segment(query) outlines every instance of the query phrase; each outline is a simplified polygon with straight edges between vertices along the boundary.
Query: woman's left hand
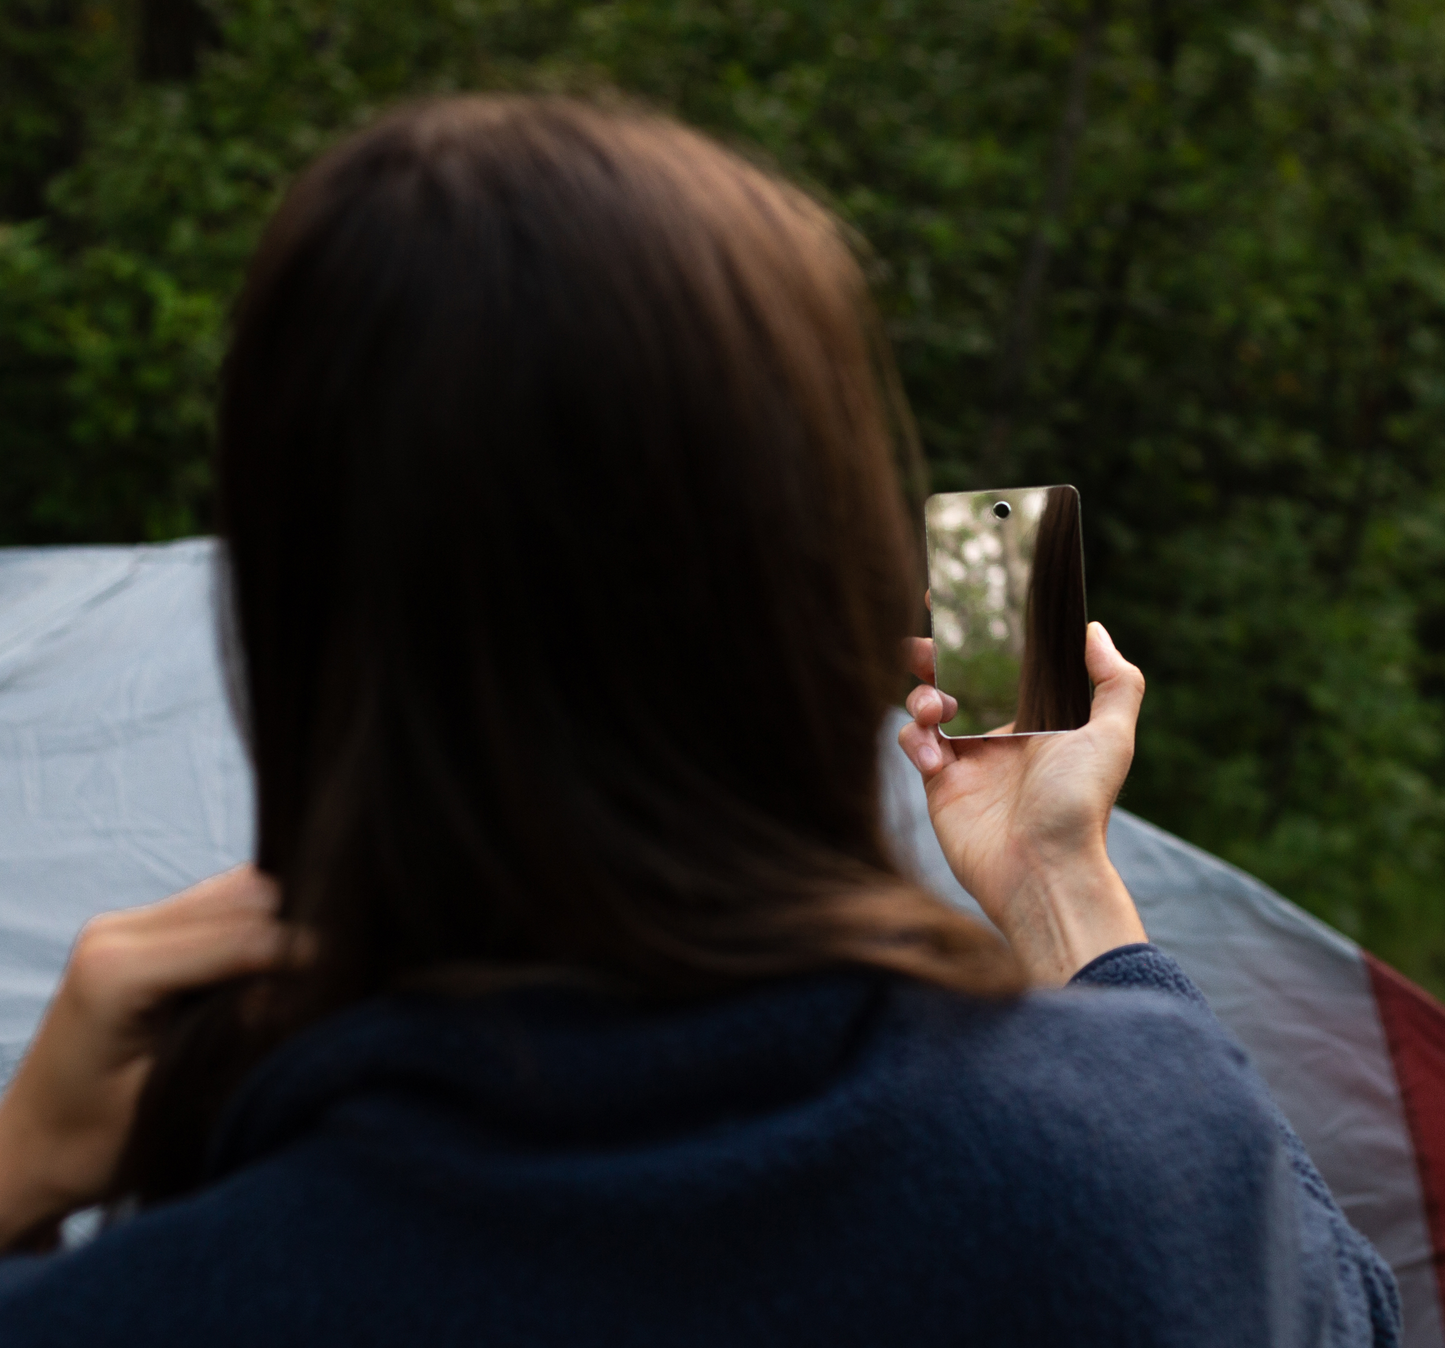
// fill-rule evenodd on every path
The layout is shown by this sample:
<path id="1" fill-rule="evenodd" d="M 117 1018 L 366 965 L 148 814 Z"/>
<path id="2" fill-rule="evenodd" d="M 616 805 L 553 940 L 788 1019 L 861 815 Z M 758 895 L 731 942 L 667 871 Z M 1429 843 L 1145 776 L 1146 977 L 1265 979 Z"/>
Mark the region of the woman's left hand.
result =
<path id="1" fill-rule="evenodd" d="M 157 904 L 104 914 L 86 924 L 76 942 L 60 984 L 30 1048 L 0 1104 L 0 1248 L 12 1247 L 22 1239 L 42 1244 L 63 1217 L 106 1196 L 130 1130 L 138 1098 L 152 1065 L 153 1012 L 171 994 L 231 978 L 282 967 L 307 953 L 296 932 L 277 920 L 278 889 L 274 882 L 248 864 L 212 878 Z"/>

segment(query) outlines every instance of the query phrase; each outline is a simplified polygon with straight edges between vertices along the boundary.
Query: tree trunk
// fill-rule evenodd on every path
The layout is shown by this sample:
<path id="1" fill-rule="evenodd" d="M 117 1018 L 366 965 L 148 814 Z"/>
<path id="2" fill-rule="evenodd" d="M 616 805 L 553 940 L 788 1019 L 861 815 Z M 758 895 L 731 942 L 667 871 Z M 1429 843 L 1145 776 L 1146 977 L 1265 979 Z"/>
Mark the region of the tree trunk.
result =
<path id="1" fill-rule="evenodd" d="M 194 76 L 202 47 L 216 45 L 219 35 L 213 16 L 196 0 L 141 0 L 137 73 L 142 80 L 151 81 L 187 80 Z"/>
<path id="2" fill-rule="evenodd" d="M 1026 251 L 1024 269 L 1005 324 L 995 378 L 994 412 L 978 466 L 985 477 L 1007 472 L 1007 451 L 1020 394 L 1026 385 L 1035 342 L 1039 305 L 1045 288 L 1056 228 L 1066 209 L 1086 121 L 1088 87 L 1108 13 L 1108 0 L 1096 0 L 1081 30 L 1070 69 L 1063 114 L 1055 139 L 1040 212 Z"/>

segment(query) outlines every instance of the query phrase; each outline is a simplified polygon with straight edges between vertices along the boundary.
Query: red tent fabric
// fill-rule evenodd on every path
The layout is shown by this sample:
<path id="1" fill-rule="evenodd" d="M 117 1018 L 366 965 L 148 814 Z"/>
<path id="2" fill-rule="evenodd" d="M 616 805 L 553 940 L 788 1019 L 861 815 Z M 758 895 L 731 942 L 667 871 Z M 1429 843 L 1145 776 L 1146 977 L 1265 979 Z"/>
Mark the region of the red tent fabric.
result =
<path id="1" fill-rule="evenodd" d="M 1433 1243 L 1433 1266 L 1441 1303 L 1445 1305 L 1445 1006 L 1367 952 L 1365 958 L 1393 1065 L 1407 1125 L 1411 1135 L 1424 1208 Z"/>

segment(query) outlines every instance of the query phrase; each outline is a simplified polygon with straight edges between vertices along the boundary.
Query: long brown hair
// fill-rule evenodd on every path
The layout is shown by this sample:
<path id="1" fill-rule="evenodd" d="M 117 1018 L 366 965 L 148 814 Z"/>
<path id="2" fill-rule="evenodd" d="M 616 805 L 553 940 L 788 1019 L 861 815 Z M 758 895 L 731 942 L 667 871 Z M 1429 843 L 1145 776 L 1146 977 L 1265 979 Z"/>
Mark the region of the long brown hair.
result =
<path id="1" fill-rule="evenodd" d="M 404 108 L 330 152 L 299 179 L 271 224 L 250 271 L 224 376 L 219 471 L 242 714 L 257 774 L 258 864 L 282 880 L 284 914 L 319 933 L 321 959 L 285 984 L 216 990 L 175 1010 L 140 1111 L 122 1184 L 152 1199 L 197 1183 L 205 1134 L 248 1063 L 299 1024 L 355 999 L 461 967 L 503 975 L 568 970 L 644 996 L 677 997 L 840 962 L 873 964 L 976 994 L 1001 995 L 1020 986 L 1013 958 L 980 928 L 899 875 L 880 831 L 877 740 L 921 593 L 914 536 L 900 495 L 886 361 L 860 271 L 835 220 L 807 196 L 667 119 L 552 99 L 466 98 Z"/>

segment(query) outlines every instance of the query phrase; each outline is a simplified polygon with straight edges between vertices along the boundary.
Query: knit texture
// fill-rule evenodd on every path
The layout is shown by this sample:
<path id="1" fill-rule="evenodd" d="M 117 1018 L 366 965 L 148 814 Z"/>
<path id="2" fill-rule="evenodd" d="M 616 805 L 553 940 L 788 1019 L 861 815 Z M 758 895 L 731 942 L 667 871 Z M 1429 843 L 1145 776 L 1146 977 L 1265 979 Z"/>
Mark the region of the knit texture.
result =
<path id="1" fill-rule="evenodd" d="M 1150 946 L 1129 946 L 1094 961 L 1068 990 L 989 1005 L 875 972 L 843 971 L 762 985 L 706 1002 L 658 1011 L 574 991 L 532 989 L 465 1002 L 411 997 L 376 999 L 326 1021 L 279 1049 L 244 1086 L 214 1142 L 212 1181 L 194 1197 L 147 1211 L 72 1253 L 0 1266 L 0 1344 L 27 1345 L 414 1345 L 548 1348 L 552 1345 L 1090 1345 L 1395 1345 L 1400 1321 L 1392 1277 L 1366 1241 L 1349 1227 L 1258 1078 L 1175 963 Z"/>

